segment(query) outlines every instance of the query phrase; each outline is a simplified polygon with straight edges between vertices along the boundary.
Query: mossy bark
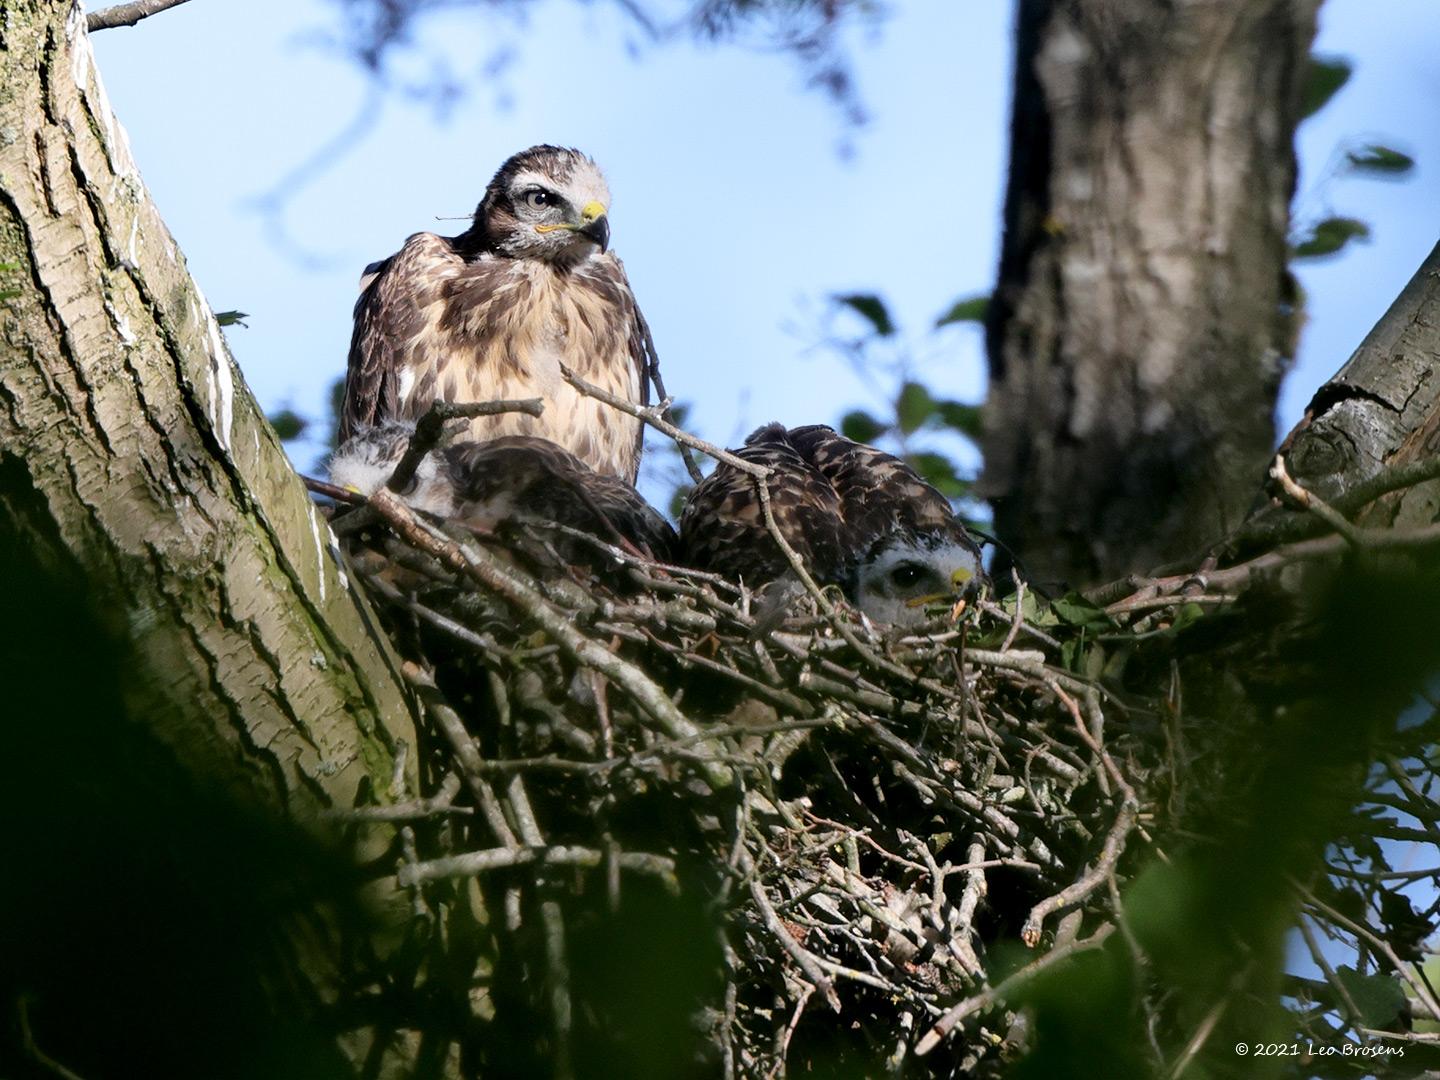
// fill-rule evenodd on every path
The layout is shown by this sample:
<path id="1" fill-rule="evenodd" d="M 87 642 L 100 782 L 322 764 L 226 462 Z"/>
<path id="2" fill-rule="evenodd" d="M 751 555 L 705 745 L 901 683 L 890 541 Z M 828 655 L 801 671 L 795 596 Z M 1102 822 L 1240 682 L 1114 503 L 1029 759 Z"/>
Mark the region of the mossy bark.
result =
<path id="1" fill-rule="evenodd" d="M 0 310 L 0 527 L 26 543 L 47 566 L 77 579 L 128 654 L 127 710 L 205 790 L 222 791 L 240 804 L 309 824 L 323 811 L 390 789 L 400 742 L 416 745 L 411 707 L 383 641 L 346 578 L 336 544 L 235 367 L 215 319 L 147 192 L 95 68 L 81 10 L 67 0 L 0 0 Z M 294 977 L 310 983 L 316 1000 L 332 1000 L 339 958 L 329 956 Z M 86 657 L 76 656 L 75 677 L 85 678 Z M 317 959 L 309 943 L 295 952 Z"/>

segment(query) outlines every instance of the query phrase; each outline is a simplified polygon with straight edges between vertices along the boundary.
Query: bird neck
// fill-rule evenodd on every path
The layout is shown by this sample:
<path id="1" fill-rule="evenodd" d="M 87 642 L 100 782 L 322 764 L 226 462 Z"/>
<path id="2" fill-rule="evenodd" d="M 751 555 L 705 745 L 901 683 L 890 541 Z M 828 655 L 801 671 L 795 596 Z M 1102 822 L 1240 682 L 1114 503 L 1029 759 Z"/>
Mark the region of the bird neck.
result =
<path id="1" fill-rule="evenodd" d="M 449 240 L 455 251 L 463 257 L 470 259 L 487 252 L 498 253 L 495 245 L 486 231 L 482 222 L 477 218 L 467 230 Z"/>

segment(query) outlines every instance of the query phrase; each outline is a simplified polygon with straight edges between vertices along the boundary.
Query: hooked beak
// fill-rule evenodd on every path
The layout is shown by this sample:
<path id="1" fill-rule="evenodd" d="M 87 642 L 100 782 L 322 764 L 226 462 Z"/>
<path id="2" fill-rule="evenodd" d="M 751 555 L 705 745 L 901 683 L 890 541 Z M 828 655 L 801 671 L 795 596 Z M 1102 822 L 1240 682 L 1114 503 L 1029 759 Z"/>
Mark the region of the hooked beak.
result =
<path id="1" fill-rule="evenodd" d="M 972 572 L 966 569 L 958 568 L 951 573 L 950 577 L 952 589 L 951 593 L 936 593 L 912 598 L 905 601 L 907 607 L 916 608 L 954 601 L 956 597 L 964 594 L 974 576 Z"/>
<path id="2" fill-rule="evenodd" d="M 597 202 L 591 202 L 582 208 L 581 216 L 584 224 L 575 231 L 580 235 L 589 239 L 598 245 L 602 254 L 608 250 L 610 234 L 608 220 L 604 206 Z"/>

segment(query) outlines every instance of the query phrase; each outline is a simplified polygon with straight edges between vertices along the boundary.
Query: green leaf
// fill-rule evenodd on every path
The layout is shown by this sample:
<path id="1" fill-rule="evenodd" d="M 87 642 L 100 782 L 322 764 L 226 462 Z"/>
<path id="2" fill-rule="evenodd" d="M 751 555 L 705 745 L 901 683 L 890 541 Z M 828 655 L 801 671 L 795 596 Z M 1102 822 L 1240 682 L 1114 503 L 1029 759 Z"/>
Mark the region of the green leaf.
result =
<path id="1" fill-rule="evenodd" d="M 897 330 L 884 302 L 876 294 L 847 294 L 834 296 L 835 302 L 852 310 L 869 322 L 876 335 L 883 337 L 892 336 Z"/>
<path id="2" fill-rule="evenodd" d="M 1368 144 L 1360 149 L 1346 152 L 1346 159 L 1350 168 L 1358 172 L 1375 174 L 1388 177 L 1403 175 L 1414 167 L 1415 161 L 1413 157 L 1391 148 L 1375 144 Z"/>
<path id="3" fill-rule="evenodd" d="M 1047 626 L 1057 624 L 1058 617 L 1047 603 L 1032 590 L 1026 590 L 1021 605 L 1022 618 L 1028 623 Z M 1002 607 L 1013 616 L 1014 596 L 1002 601 Z"/>
<path id="4" fill-rule="evenodd" d="M 1051 601 L 1051 607 L 1060 620 L 1068 624 L 1081 627 L 1097 625 L 1109 625 L 1112 621 L 1103 609 L 1090 602 L 1078 593 L 1072 592 L 1062 597 Z"/>
<path id="5" fill-rule="evenodd" d="M 1323 220 L 1299 238 L 1292 248 L 1292 258 L 1299 259 L 1324 257 L 1337 253 L 1353 239 L 1369 239 L 1370 231 L 1368 224 L 1356 219 L 1336 217 Z"/>
<path id="6" fill-rule="evenodd" d="M 306 431 L 309 421 L 288 407 L 266 417 L 283 443 L 299 438 Z"/>
<path id="7" fill-rule="evenodd" d="M 981 406 L 954 401 L 937 402 L 936 411 L 940 423 L 957 431 L 973 441 L 978 441 L 983 433 Z"/>
<path id="8" fill-rule="evenodd" d="M 242 321 L 251 316 L 247 313 L 237 310 L 230 310 L 216 313 L 215 318 L 218 324 L 222 327 L 237 325 L 248 328 L 248 324 Z"/>
<path id="9" fill-rule="evenodd" d="M 903 434 L 909 434 L 919 429 L 936 412 L 937 404 L 926 387 L 922 383 L 906 382 L 902 387 L 896 401 L 896 413 L 899 426 Z"/>
<path id="10" fill-rule="evenodd" d="M 1308 61 L 1302 93 L 1300 118 L 1305 119 L 1319 111 L 1348 81 L 1353 71 L 1353 66 L 1348 60 L 1338 57 L 1311 56 Z"/>
<path id="11" fill-rule="evenodd" d="M 936 328 L 960 322 L 972 322 L 983 323 L 987 316 L 990 299 L 988 293 L 959 299 L 935 323 Z"/>
<path id="12" fill-rule="evenodd" d="M 1352 967 L 1342 966 L 1336 969 L 1336 975 L 1340 983 L 1344 986 L 1359 1012 L 1362 1023 L 1367 1027 L 1384 1029 L 1399 1017 L 1406 1004 L 1405 994 L 1397 979 L 1388 975 L 1362 975 Z"/>
<path id="13" fill-rule="evenodd" d="M 1065 670 L 1080 674 L 1085 663 L 1086 651 L 1086 642 L 1083 632 L 1079 637 L 1070 638 L 1062 642 L 1060 655 L 1061 665 Z"/>
<path id="14" fill-rule="evenodd" d="M 889 431 L 889 426 L 883 423 L 864 410 L 854 410 L 845 414 L 840 421 L 840 431 L 846 438 L 863 443 L 872 443 Z"/>
<path id="15" fill-rule="evenodd" d="M 906 461 L 928 482 L 948 498 L 953 500 L 965 497 L 970 494 L 973 484 L 959 475 L 953 462 L 943 455 L 930 452 L 918 452 L 907 455 Z"/>

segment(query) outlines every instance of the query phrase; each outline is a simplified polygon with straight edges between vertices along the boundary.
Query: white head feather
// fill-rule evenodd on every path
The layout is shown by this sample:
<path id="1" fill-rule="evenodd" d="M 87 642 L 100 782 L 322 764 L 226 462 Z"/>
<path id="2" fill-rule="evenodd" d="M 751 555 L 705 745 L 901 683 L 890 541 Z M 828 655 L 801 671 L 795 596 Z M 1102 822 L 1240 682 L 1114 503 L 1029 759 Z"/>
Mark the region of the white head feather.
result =
<path id="1" fill-rule="evenodd" d="M 331 483 L 368 497 L 385 485 L 408 447 L 415 430 L 413 422 L 388 421 L 367 429 L 348 440 L 335 451 L 329 462 L 328 471 Z M 400 496 L 410 507 L 448 517 L 454 510 L 454 486 L 444 477 L 435 453 L 430 453 L 422 460 L 408 489 Z"/>
<path id="2" fill-rule="evenodd" d="M 934 538 L 903 538 L 875 552 L 858 567 L 855 594 L 856 605 L 874 622 L 901 625 L 914 625 L 926 621 L 928 608 L 957 599 L 973 589 L 981 578 L 980 562 L 971 548 L 948 538 L 935 542 Z"/>

